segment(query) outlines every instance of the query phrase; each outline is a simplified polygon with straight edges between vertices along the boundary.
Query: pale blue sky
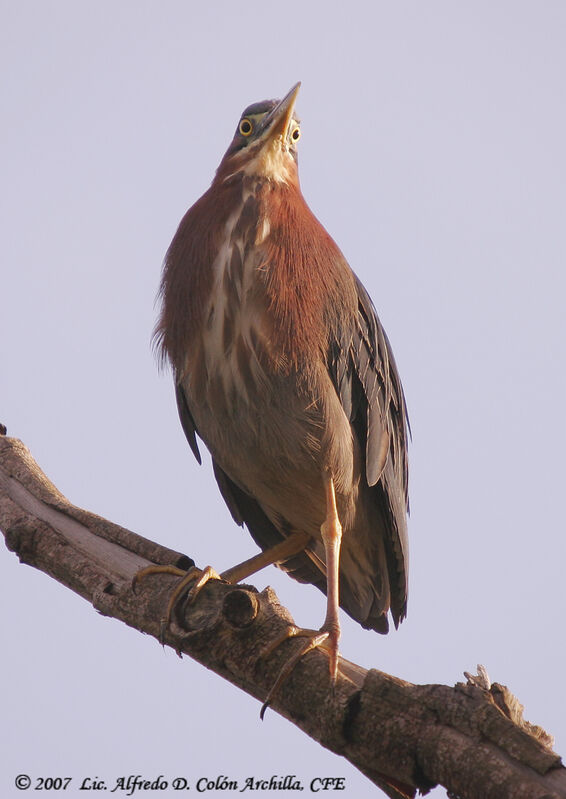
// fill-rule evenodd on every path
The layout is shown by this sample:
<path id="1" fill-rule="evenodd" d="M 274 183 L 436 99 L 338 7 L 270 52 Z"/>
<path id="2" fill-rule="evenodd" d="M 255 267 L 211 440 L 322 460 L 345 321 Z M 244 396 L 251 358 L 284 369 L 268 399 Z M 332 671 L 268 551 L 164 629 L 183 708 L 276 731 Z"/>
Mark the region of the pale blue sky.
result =
<path id="1" fill-rule="evenodd" d="M 27 444 L 50 478 L 72 501 L 222 570 L 256 552 L 250 536 L 233 524 L 214 483 L 208 460 L 199 468 L 187 446 L 176 413 L 170 375 L 159 375 L 149 344 L 162 257 L 183 213 L 208 186 L 244 106 L 259 99 L 282 96 L 298 79 L 304 82 L 296 109 L 302 120 L 300 170 L 304 194 L 369 290 L 394 347 L 412 418 L 409 617 L 399 631 L 382 638 L 343 616 L 342 654 L 414 682 L 455 683 L 479 661 L 522 700 L 527 718 L 555 734 L 559 753 L 566 754 L 564 610 L 565 523 L 563 514 L 566 387 L 565 383 L 566 7 L 563 2 L 374 2 L 281 4 L 270 2 L 4 2 L 0 2 L 2 304 L 0 312 L 0 421 Z M 120 624 L 97 615 L 88 604 L 4 551 L 0 555 L 3 626 L 2 691 L 3 761 L 0 790 L 3 797 L 22 796 L 12 785 L 15 774 L 115 777 L 124 774 L 245 777 L 296 774 L 308 782 L 320 774 L 346 777 L 346 799 L 378 794 L 364 777 L 271 712 L 259 722 L 259 704 L 212 674 Z M 323 596 L 270 568 L 255 577 L 257 587 L 272 584 L 299 624 L 318 627 L 324 615 Z"/>

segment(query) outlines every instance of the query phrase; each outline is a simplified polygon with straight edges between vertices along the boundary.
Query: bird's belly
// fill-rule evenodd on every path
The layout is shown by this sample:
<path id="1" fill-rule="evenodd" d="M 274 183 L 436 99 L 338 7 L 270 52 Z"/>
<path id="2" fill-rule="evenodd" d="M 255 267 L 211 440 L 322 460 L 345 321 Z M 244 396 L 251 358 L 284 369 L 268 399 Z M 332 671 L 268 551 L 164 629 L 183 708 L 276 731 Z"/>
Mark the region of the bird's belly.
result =
<path id="1" fill-rule="evenodd" d="M 224 357 L 215 361 L 208 358 L 205 382 L 187 377 L 183 385 L 197 430 L 213 457 L 230 478 L 257 500 L 271 517 L 283 519 L 286 525 L 318 535 L 326 514 L 324 480 L 327 470 L 332 474 L 339 495 L 352 498 L 354 481 L 354 445 L 351 430 L 325 369 L 318 376 L 313 368 L 308 377 L 299 370 L 280 371 L 266 367 L 253 348 L 238 357 Z M 242 367 L 243 357 L 248 358 L 246 367 Z"/>

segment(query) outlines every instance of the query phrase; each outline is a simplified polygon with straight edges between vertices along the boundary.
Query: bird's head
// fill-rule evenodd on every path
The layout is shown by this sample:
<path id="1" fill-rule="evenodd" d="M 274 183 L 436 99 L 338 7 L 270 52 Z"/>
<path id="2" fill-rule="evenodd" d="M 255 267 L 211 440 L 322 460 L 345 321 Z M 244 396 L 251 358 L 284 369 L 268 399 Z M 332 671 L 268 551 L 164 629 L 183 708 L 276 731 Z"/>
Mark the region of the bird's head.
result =
<path id="1" fill-rule="evenodd" d="M 238 123 L 234 137 L 217 171 L 216 180 L 224 181 L 236 175 L 268 179 L 276 182 L 289 183 L 297 181 L 297 143 L 300 137 L 300 124 L 294 113 L 294 108 L 300 85 L 299 81 L 282 100 L 267 100 L 250 105 L 244 111 Z"/>

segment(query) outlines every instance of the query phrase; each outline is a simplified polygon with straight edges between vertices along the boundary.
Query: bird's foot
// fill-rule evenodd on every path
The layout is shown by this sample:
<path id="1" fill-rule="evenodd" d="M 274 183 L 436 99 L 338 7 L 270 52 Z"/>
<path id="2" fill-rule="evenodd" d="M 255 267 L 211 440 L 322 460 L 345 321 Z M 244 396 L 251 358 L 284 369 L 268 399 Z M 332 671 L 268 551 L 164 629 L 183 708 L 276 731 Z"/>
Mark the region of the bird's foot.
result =
<path id="1" fill-rule="evenodd" d="M 322 628 L 318 630 L 305 629 L 291 625 L 280 635 L 267 645 L 260 655 L 261 660 L 267 658 L 285 641 L 291 638 L 302 638 L 306 639 L 302 645 L 282 667 L 260 710 L 260 717 L 263 721 L 264 715 L 272 700 L 289 677 L 296 665 L 307 653 L 316 648 L 323 650 L 329 657 L 329 669 L 332 688 L 335 684 L 337 676 L 339 655 L 338 650 L 339 630 Z"/>
<path id="2" fill-rule="evenodd" d="M 155 565 L 144 568 L 135 574 L 132 583 L 132 587 L 134 591 L 141 580 L 152 574 L 167 574 L 181 577 L 170 596 L 166 610 L 165 616 L 161 619 L 160 634 L 161 643 L 164 643 L 165 634 L 170 625 L 173 610 L 192 582 L 196 583 L 188 590 L 186 601 L 189 603 L 194 601 L 205 584 L 211 579 L 223 579 L 212 567 L 208 566 L 202 570 L 194 566 L 187 571 L 171 565 Z"/>

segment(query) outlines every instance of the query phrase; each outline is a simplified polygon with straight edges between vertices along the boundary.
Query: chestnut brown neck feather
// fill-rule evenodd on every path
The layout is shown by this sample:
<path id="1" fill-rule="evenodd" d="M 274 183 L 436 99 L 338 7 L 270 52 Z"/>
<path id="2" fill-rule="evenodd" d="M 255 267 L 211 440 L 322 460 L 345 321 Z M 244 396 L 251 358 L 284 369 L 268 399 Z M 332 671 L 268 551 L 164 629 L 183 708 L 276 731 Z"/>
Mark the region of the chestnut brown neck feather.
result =
<path id="1" fill-rule="evenodd" d="M 271 350 L 287 362 L 296 366 L 327 348 L 326 331 L 342 326 L 343 317 L 356 313 L 357 307 L 353 278 L 337 246 L 307 207 L 296 180 L 291 185 L 239 175 L 223 182 L 221 167 L 211 189 L 200 198 L 185 215 L 167 253 L 161 289 L 162 311 L 156 330 L 156 340 L 161 354 L 169 357 L 178 376 L 186 370 L 185 358 L 206 323 L 205 315 L 212 293 L 219 261 L 232 258 L 233 250 L 245 255 L 249 263 L 254 263 L 253 285 L 247 288 L 263 296 L 269 331 Z M 230 302 L 238 302 L 242 287 L 234 286 Z"/>

